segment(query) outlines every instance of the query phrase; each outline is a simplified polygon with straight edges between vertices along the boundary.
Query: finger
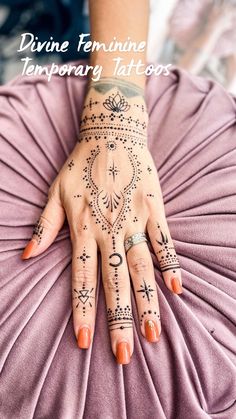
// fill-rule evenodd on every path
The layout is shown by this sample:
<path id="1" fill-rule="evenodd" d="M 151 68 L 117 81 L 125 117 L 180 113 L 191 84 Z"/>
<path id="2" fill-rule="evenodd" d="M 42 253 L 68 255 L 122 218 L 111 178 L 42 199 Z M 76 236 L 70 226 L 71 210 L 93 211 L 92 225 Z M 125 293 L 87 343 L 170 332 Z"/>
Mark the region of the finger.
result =
<path id="1" fill-rule="evenodd" d="M 54 183 L 49 190 L 48 199 L 47 203 L 42 213 L 36 222 L 33 231 L 32 237 L 25 248 L 21 257 L 24 261 L 24 259 L 28 259 L 33 256 L 37 256 L 46 250 L 52 243 L 56 237 L 64 222 L 65 218 L 65 212 L 60 200 L 59 187 Z"/>
<path id="2" fill-rule="evenodd" d="M 169 290 L 176 294 L 179 294 L 183 292 L 182 286 L 182 282 L 181 273 L 179 262 L 176 254 L 174 246 L 167 223 L 165 217 L 160 217 L 158 221 L 156 217 L 151 216 L 147 223 L 147 229 L 152 246 L 157 257 L 162 275 L 164 279 L 165 283 Z"/>
<path id="3" fill-rule="evenodd" d="M 80 236 L 78 235 L 72 242 L 73 249 L 72 266 L 72 296 L 73 318 L 73 324 L 78 347 L 84 349 L 89 348 L 91 342 L 93 338 L 95 325 L 96 301 L 97 273 L 97 245 L 95 240 L 88 237 Z"/>
<path id="4" fill-rule="evenodd" d="M 118 239 L 113 236 L 110 242 L 101 244 L 102 268 L 103 283 L 104 287 L 107 309 L 107 317 L 110 334 L 112 350 L 119 364 L 126 364 L 130 362 L 130 358 L 133 352 L 133 320 L 131 304 L 130 287 L 130 282 L 128 268 L 124 249 L 124 245 L 120 238 Z"/>
<path id="5" fill-rule="evenodd" d="M 142 335 L 146 337 L 149 342 L 157 342 L 159 339 L 161 331 L 160 312 L 158 300 L 157 289 L 152 259 L 147 244 L 144 241 L 131 247 L 127 253 L 127 261 L 133 285 L 139 316 Z"/>

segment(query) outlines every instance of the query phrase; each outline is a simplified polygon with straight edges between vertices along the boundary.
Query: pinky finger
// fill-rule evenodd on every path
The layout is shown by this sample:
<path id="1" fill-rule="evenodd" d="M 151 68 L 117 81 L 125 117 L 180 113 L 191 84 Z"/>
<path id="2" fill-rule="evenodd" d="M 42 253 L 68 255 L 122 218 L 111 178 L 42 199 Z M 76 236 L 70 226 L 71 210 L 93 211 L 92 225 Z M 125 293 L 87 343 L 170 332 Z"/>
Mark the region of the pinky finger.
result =
<path id="1" fill-rule="evenodd" d="M 158 261 L 162 275 L 166 285 L 169 290 L 176 294 L 180 294 L 183 292 L 182 285 L 181 271 L 178 259 L 166 220 L 162 218 L 161 222 L 150 218 L 147 223 L 147 229 L 151 243 Z"/>

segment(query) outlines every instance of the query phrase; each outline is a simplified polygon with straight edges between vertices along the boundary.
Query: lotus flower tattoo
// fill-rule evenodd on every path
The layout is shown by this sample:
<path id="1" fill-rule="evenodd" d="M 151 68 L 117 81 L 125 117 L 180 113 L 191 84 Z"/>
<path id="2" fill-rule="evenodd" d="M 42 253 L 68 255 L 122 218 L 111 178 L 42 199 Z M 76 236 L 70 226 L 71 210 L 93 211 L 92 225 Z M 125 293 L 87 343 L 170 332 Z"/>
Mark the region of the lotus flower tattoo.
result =
<path id="1" fill-rule="evenodd" d="M 103 103 L 104 107 L 108 110 L 114 112 L 125 112 L 129 110 L 130 108 L 130 106 L 123 96 L 122 96 L 118 93 L 114 96 L 109 96 Z"/>

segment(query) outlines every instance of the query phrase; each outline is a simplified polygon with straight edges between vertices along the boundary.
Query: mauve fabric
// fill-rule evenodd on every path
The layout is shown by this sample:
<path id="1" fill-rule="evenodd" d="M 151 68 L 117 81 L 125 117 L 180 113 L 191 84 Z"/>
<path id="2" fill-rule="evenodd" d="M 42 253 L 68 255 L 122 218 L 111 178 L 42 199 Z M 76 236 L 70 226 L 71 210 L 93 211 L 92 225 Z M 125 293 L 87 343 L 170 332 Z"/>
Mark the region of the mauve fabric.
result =
<path id="1" fill-rule="evenodd" d="M 206 419 L 236 419 L 236 251 L 235 247 L 236 217 L 236 102 L 219 84 L 188 75 L 183 71 L 174 68 L 170 76 L 150 77 L 147 83 L 146 95 L 150 118 L 148 141 L 160 178 L 167 218 L 181 266 L 184 292 L 180 296 L 172 294 L 164 284 L 156 259 L 152 253 L 158 290 L 162 328 L 160 342 L 149 344 L 141 334 L 133 290 L 131 294 L 134 318 L 134 352 L 130 364 L 125 366 L 118 365 L 111 350 L 107 324 L 104 294 L 99 265 L 96 329 L 91 349 L 85 351 L 78 348 L 73 329 L 71 298 L 71 245 L 67 221 L 55 241 L 42 255 L 25 261 L 21 261 L 21 254 L 32 234 L 32 229 L 46 202 L 48 189 L 77 140 L 79 132 L 79 123 L 86 86 L 86 79 L 55 76 L 49 84 L 44 77 L 19 77 L 0 89 L 0 125 L 1 163 L 0 189 L 1 197 L 0 226 L 1 246 L 0 250 L 1 272 L 0 304 L 1 326 L 0 340 L 1 360 L 0 395 L 0 419 L 126 419 Z"/>

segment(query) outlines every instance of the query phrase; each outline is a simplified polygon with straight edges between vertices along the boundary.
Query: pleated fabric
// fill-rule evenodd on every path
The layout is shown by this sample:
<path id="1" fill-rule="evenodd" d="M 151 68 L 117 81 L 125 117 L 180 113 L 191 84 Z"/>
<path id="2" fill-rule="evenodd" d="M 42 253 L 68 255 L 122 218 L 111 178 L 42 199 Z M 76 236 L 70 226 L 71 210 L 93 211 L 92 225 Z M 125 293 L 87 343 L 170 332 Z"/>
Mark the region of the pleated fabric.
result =
<path id="1" fill-rule="evenodd" d="M 91 348 L 85 351 L 78 348 L 73 329 L 71 295 L 71 245 L 67 220 L 51 247 L 38 257 L 22 261 L 21 254 L 32 234 L 33 226 L 46 204 L 48 189 L 65 160 L 76 144 L 79 132 L 79 123 L 87 82 L 84 78 L 54 76 L 49 84 L 45 77 L 19 77 L 0 89 L 0 143 L 1 153 L 0 186 L 1 203 L 0 218 L 0 265 L 1 269 L 0 298 L 0 419 L 137 419 L 236 419 L 236 248 L 236 101 L 220 85 L 188 74 L 174 68 L 169 76 L 148 77 L 146 95 L 150 118 L 148 144 L 158 170 L 164 199 L 167 220 L 181 265 L 184 291 L 180 296 L 174 295 L 165 286 L 154 254 L 152 254 L 158 290 L 162 328 L 160 342 L 149 344 L 140 333 L 138 316 L 133 293 L 132 298 L 134 321 L 134 352 L 130 364 L 124 366 L 118 365 L 111 350 L 100 267 L 98 273 L 97 313 L 95 335 Z"/>

